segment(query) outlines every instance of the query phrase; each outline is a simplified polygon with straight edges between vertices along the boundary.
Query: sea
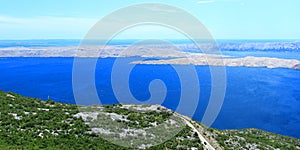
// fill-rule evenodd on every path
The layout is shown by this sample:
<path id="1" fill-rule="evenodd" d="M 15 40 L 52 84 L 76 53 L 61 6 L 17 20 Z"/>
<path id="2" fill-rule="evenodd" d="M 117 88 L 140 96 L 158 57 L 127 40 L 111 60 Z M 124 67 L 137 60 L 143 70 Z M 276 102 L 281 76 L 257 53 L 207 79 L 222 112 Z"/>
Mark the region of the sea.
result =
<path id="1" fill-rule="evenodd" d="M 281 68 L 272 69 L 264 68 L 230 67 L 225 67 L 226 71 L 226 91 L 224 101 L 220 112 L 211 127 L 219 129 L 233 129 L 256 128 L 279 134 L 300 138 L 300 71 L 296 70 Z M 14 92 L 23 95 L 42 99 L 43 100 L 51 99 L 58 102 L 69 103 L 76 104 L 72 86 L 72 75 L 74 58 L 70 57 L 50 57 L 46 58 L 38 57 L 0 57 L 0 90 Z M 180 78 L 172 65 L 135 65 L 130 73 L 129 82 L 130 91 L 134 97 L 142 102 L 150 98 L 149 84 L 152 80 L 159 79 L 165 83 L 167 93 L 162 105 L 168 108 L 175 110 L 179 104 L 181 88 Z M 95 84 L 97 92 L 102 104 L 114 104 L 119 102 L 114 93 L 111 81 L 111 76 L 113 65 L 117 58 L 99 58 L 95 70 Z M 212 85 L 210 67 L 206 66 L 194 66 L 198 76 L 200 87 L 200 93 L 199 102 L 196 110 L 192 117 L 194 120 L 201 121 L 210 98 Z M 25 40 L 21 41 L 8 40 L 4 41 L 0 41 L 0 47 L 11 47 L 58 46 L 73 46 L 79 44 L 80 40 Z M 263 57 L 271 57 L 291 59 L 300 59 L 300 51 L 254 51 L 222 51 L 222 53 L 236 57 L 252 56 Z M 128 44 L 131 42 L 125 41 L 118 41 L 114 44 Z"/>

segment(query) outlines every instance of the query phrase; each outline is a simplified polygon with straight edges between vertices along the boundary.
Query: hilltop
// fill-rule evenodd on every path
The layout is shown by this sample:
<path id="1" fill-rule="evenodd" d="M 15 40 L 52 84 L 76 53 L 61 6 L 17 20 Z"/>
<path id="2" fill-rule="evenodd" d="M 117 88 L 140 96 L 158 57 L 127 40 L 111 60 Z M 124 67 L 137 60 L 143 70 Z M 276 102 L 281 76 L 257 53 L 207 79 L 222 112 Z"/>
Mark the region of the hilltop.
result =
<path id="1" fill-rule="evenodd" d="M 125 105 L 119 104 L 115 105 L 91 106 L 79 106 L 72 104 L 64 104 L 50 100 L 44 101 L 34 98 L 24 97 L 14 93 L 6 93 L 0 90 L 0 149 L 107 149 L 133 149 L 129 147 L 136 149 L 204 149 L 300 149 L 300 139 L 275 134 L 256 129 L 228 130 L 219 130 L 207 127 L 200 123 L 195 121 L 188 117 L 179 114 L 159 105 Z"/>

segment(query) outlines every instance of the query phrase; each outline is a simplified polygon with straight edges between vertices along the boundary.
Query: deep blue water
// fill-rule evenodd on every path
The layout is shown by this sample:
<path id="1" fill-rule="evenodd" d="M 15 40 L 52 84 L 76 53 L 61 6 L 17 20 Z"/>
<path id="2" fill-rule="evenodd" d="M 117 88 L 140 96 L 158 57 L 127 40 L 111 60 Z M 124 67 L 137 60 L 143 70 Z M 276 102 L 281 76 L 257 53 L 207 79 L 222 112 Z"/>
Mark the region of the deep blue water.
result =
<path id="1" fill-rule="evenodd" d="M 212 126 L 220 129 L 257 128 L 277 133 L 296 137 L 300 138 L 300 71 L 288 69 L 247 68 L 245 67 L 227 67 L 227 90 L 223 106 L 218 117 Z M 45 100 L 49 95 L 52 100 L 68 103 L 75 103 L 72 88 L 72 76 L 73 58 L 0 58 L 0 89 L 6 91 L 10 91 L 18 93 L 25 96 L 30 96 L 40 98 Z M 142 101 L 148 99 L 150 96 L 148 89 L 149 82 L 154 79 L 162 79 L 169 90 L 163 105 L 174 110 L 177 107 L 180 95 L 180 84 L 178 76 L 173 68 L 168 65 L 137 65 L 130 74 L 130 85 L 131 91 L 136 98 Z M 102 102 L 108 104 L 117 103 L 111 85 L 111 69 L 115 59 L 113 58 L 98 59 L 98 61 L 95 75 L 98 94 Z M 201 120 L 209 99 L 211 85 L 209 68 L 204 66 L 198 66 L 196 68 L 200 82 L 200 102 L 193 118 L 196 120 Z"/>

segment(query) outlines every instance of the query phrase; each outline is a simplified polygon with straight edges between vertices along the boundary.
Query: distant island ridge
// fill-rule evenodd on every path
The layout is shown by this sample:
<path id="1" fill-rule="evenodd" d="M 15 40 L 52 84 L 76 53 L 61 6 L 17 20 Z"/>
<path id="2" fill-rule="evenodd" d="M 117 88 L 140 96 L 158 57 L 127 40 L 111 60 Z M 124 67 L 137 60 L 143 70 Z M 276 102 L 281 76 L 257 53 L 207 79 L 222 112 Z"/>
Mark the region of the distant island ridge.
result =
<path id="1" fill-rule="evenodd" d="M 279 68 L 300 69 L 300 59 L 293 59 L 279 58 L 268 56 L 250 56 L 236 57 L 229 54 L 228 51 L 238 52 L 257 51 L 290 52 L 299 52 L 300 48 L 300 41 L 286 41 L 282 42 L 276 41 L 225 41 L 218 43 L 218 47 L 214 47 L 217 45 L 206 43 L 200 44 L 202 48 L 213 51 L 217 49 L 220 49 L 221 54 L 207 53 L 202 52 L 195 44 L 189 43 L 183 43 L 187 41 L 178 42 L 171 46 L 163 44 L 129 45 L 125 40 L 124 44 L 115 44 L 106 45 L 104 48 L 96 45 L 84 46 L 70 46 L 70 45 L 62 46 L 41 46 L 44 44 L 34 44 L 30 46 L 25 44 L 17 46 L 13 45 L 5 44 L 0 48 L 0 56 L 3 57 L 98 57 L 102 58 L 113 57 L 132 57 L 155 58 L 163 58 L 163 60 L 140 61 L 132 62 L 132 64 L 172 64 L 185 65 L 189 64 L 203 66 L 201 65 L 218 66 L 235 66 L 256 67 Z M 71 45 L 77 42 L 72 41 Z M 226 50 L 225 54 L 221 53 Z"/>

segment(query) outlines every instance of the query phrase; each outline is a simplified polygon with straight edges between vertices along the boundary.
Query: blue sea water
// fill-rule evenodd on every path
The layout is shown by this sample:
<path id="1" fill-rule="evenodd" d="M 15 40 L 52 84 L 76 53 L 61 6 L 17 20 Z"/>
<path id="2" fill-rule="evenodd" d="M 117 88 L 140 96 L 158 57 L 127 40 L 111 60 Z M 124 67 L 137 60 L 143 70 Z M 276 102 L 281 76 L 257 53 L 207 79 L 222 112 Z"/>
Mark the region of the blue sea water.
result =
<path id="1" fill-rule="evenodd" d="M 221 111 L 212 126 L 219 129 L 257 128 L 281 134 L 300 138 L 300 70 L 284 69 L 250 68 L 242 67 L 226 67 L 227 80 L 226 84 L 227 88 L 223 105 Z M 67 103 L 75 103 L 72 86 L 72 76 L 73 62 L 74 58 L 0 58 L 0 90 L 15 92 L 25 96 L 40 98 L 45 100 L 49 97 L 56 101 Z M 155 79 L 161 79 L 165 84 L 168 91 L 163 105 L 171 109 L 175 110 L 179 103 L 181 86 L 178 75 L 172 66 L 168 65 L 136 65 L 130 75 L 130 89 L 135 98 L 145 102 L 150 96 L 149 89 L 149 83 Z M 98 60 L 95 75 L 96 78 L 95 83 L 99 97 L 102 103 L 109 104 L 118 103 L 113 91 L 111 83 L 111 74 L 112 68 L 115 58 L 102 58 Z M 196 69 L 200 83 L 200 97 L 196 112 L 192 117 L 196 120 L 201 121 L 210 97 L 211 87 L 211 77 L 209 67 L 205 66 L 197 66 Z M 7 40 L 5 41 L 0 41 L 0 47 L 22 46 L 26 47 L 43 46 L 71 46 L 80 44 L 80 40 L 31 40 L 19 41 Z M 300 59 L 300 52 L 295 51 L 224 51 L 221 53 L 237 57 L 251 56 L 266 57 L 273 57 L 291 59 Z M 127 41 L 117 41 L 111 44 L 129 44 L 133 42 L 129 40 Z M 81 88 L 88 88 L 91 86 L 87 85 Z"/>
<path id="2" fill-rule="evenodd" d="M 258 128 L 277 133 L 296 137 L 300 138 L 300 71 L 288 69 L 247 68 L 245 67 L 227 67 L 227 89 L 223 106 L 219 115 L 212 126 L 221 129 Z M 73 58 L 0 58 L 0 90 L 16 92 L 22 95 L 36 97 L 46 100 L 48 96 L 56 101 L 68 103 L 75 103 L 72 88 L 72 74 Z M 142 101 L 148 99 L 150 95 L 148 88 L 150 81 L 154 79 L 162 79 L 169 90 L 163 105 L 172 109 L 176 109 L 180 96 L 180 84 L 178 76 L 173 68 L 168 65 L 137 65 L 131 73 L 130 80 L 131 91 L 136 98 Z M 109 104 L 118 102 L 115 97 L 111 85 L 111 69 L 115 59 L 113 58 L 103 58 L 98 60 L 95 76 L 98 95 L 103 103 Z M 192 117 L 196 120 L 201 120 L 209 99 L 211 85 L 209 68 L 204 66 L 198 66 L 196 69 L 199 77 L 201 92 L 199 104 L 196 113 Z"/>

